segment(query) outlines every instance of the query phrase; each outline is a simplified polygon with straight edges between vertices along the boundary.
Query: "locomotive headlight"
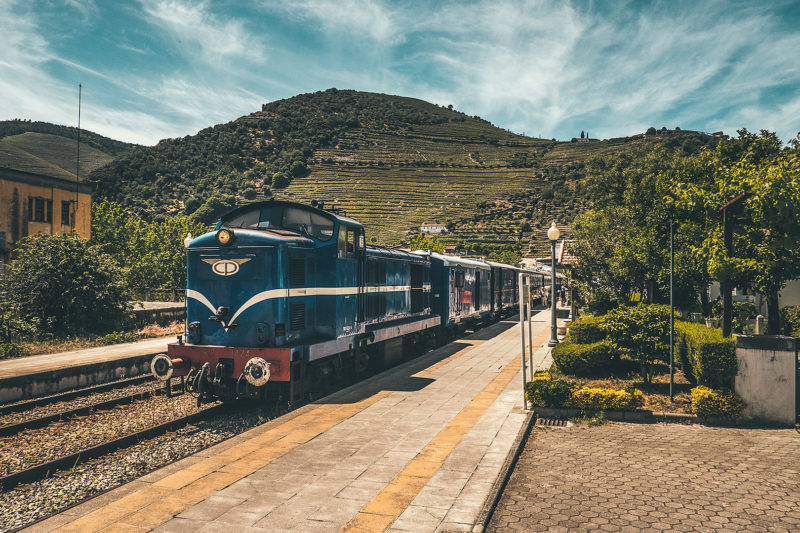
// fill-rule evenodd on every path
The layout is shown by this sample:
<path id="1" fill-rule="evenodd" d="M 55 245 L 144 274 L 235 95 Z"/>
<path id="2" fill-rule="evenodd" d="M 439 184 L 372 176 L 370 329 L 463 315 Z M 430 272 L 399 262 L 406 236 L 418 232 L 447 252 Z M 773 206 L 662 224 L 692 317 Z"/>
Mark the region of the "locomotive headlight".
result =
<path id="1" fill-rule="evenodd" d="M 232 232 L 226 229 L 221 229 L 217 234 L 217 238 L 218 242 L 222 245 L 228 245 L 232 242 L 233 238 Z"/>
<path id="2" fill-rule="evenodd" d="M 266 384 L 270 377 L 270 364 L 260 357 L 251 358 L 246 364 L 244 371 L 244 376 L 248 383 L 253 386 L 262 386 Z"/>

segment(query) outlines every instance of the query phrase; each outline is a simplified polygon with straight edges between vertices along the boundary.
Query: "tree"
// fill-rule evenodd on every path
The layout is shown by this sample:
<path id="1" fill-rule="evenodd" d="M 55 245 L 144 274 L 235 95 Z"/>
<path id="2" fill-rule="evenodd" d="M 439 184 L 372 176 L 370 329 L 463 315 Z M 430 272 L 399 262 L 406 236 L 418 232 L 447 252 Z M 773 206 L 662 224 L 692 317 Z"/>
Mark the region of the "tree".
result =
<path id="1" fill-rule="evenodd" d="M 708 257 L 708 269 L 711 276 L 722 283 L 740 286 L 751 286 L 766 296 L 768 304 L 768 334 L 780 333 L 780 314 L 778 308 L 778 294 L 787 281 L 800 276 L 800 222 L 797 215 L 800 211 L 800 150 L 797 145 L 781 150 L 781 142 L 774 133 L 763 130 L 757 135 L 741 129 L 737 138 L 720 141 L 714 151 L 706 152 L 680 169 L 678 175 L 688 183 L 680 192 L 680 200 L 683 208 L 694 213 L 695 217 L 704 219 L 708 228 L 704 239 L 694 250 Z M 733 228 L 731 247 L 726 247 L 723 239 L 723 224 L 719 208 L 743 194 Z"/>
<path id="2" fill-rule="evenodd" d="M 578 261 L 572 271 L 580 292 L 594 298 L 602 308 L 627 301 L 631 293 L 646 293 L 651 302 L 666 303 L 669 299 L 669 228 L 671 220 L 677 220 L 675 235 L 675 286 L 676 306 L 690 311 L 704 294 L 708 281 L 705 262 L 692 255 L 690 246 L 703 240 L 703 227 L 677 211 L 672 197 L 675 185 L 671 171 L 679 160 L 675 154 L 663 147 L 643 147 L 635 150 L 591 160 L 588 165 L 585 185 L 587 193 L 593 201 L 593 208 L 575 219 L 573 237 L 575 241 L 574 252 Z"/>
<path id="3" fill-rule="evenodd" d="M 123 324 L 128 315 L 127 303 L 129 296 L 123 271 L 109 254 L 104 252 L 101 246 L 95 246 L 79 236 L 64 234 L 51 235 L 39 234 L 23 239 L 16 250 L 17 257 L 9 266 L 7 272 L 7 296 L 17 306 L 22 317 L 32 321 L 38 321 L 43 331 L 57 336 L 74 334 L 107 332 Z"/>
<path id="4" fill-rule="evenodd" d="M 426 250 L 442 254 L 445 252 L 445 247 L 438 236 L 432 236 L 424 232 L 417 235 L 412 241 L 410 247 L 412 251 L 417 250 Z"/>

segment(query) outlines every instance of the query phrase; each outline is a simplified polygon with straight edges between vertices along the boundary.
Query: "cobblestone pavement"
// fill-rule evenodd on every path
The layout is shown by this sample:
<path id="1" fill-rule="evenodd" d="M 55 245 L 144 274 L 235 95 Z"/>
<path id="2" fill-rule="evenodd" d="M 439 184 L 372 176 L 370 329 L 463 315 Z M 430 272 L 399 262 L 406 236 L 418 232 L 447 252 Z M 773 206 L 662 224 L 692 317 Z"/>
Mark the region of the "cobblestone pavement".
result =
<path id="1" fill-rule="evenodd" d="M 800 433 L 793 429 L 761 429 L 715 428 L 697 425 L 608 423 L 597 427 L 582 425 L 565 428 L 534 428 L 488 527 L 487 531 L 642 531 L 800 531 Z"/>

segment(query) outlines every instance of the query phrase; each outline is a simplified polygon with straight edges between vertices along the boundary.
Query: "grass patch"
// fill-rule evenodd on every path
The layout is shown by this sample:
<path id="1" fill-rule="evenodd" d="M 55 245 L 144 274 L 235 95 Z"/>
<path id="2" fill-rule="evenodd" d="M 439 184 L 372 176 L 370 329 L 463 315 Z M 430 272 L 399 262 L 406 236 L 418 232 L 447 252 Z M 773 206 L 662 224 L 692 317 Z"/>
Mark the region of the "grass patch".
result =
<path id="1" fill-rule="evenodd" d="M 109 336 L 93 336 L 91 337 L 78 337 L 63 339 L 55 339 L 22 343 L 22 345 L 29 353 L 29 355 L 39 355 L 63 352 L 108 345 L 108 340 Z M 184 330 L 184 323 L 175 321 L 165 326 L 154 324 L 148 325 L 143 328 L 132 332 L 135 336 L 136 340 L 182 334 Z"/>

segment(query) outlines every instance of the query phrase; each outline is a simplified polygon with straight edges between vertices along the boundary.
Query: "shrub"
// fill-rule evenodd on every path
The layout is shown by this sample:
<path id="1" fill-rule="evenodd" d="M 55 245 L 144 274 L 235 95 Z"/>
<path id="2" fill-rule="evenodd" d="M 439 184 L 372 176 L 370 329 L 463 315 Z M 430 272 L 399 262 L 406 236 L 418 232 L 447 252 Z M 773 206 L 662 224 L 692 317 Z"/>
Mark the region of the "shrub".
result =
<path id="1" fill-rule="evenodd" d="M 676 348 L 677 359 L 684 373 L 690 381 L 702 385 L 719 388 L 728 387 L 738 371 L 738 362 L 736 356 L 736 343 L 734 339 L 723 338 L 720 329 L 707 327 L 697 324 L 682 322 L 676 322 L 677 337 Z"/>
<path id="2" fill-rule="evenodd" d="M 740 301 L 738 302 L 733 302 L 732 311 L 732 331 L 740 333 L 748 333 L 747 329 L 748 329 L 748 321 L 756 318 L 758 311 L 755 305 L 748 301 Z M 752 329 L 748 332 L 752 333 Z"/>
<path id="3" fill-rule="evenodd" d="M 613 345 L 609 342 L 604 340 L 590 344 L 580 344 L 571 342 L 571 331 L 569 336 L 562 342 L 555 346 L 551 352 L 554 364 L 562 373 L 577 375 L 588 375 L 595 374 L 603 370 L 608 370 L 613 357 L 616 352 Z"/>
<path id="4" fill-rule="evenodd" d="M 8 359 L 21 357 L 28 356 L 29 352 L 25 348 L 18 344 L 13 342 L 8 342 L 6 343 L 0 343 L 0 360 L 4 359 Z"/>
<path id="5" fill-rule="evenodd" d="M 603 326 L 605 321 L 603 316 L 586 315 L 571 323 L 569 327 L 569 335 L 573 342 L 581 344 L 591 344 L 605 339 L 606 334 Z"/>
<path id="6" fill-rule="evenodd" d="M 8 266 L 6 280 L 6 296 L 19 309 L 20 317 L 29 320 L 38 319 L 44 334 L 66 335 L 87 332 L 105 332 L 113 329 L 128 318 L 127 302 L 129 298 L 124 273 L 110 255 L 81 237 L 64 234 L 52 235 L 38 234 L 23 239 L 16 250 L 17 258 Z"/>
<path id="7" fill-rule="evenodd" d="M 605 315 L 603 328 L 606 332 L 608 338 L 619 352 L 626 355 L 640 363 L 642 379 L 647 383 L 651 382 L 653 373 L 653 364 L 656 360 L 668 361 L 669 353 L 669 306 L 651 304 L 632 307 L 621 307 L 611 310 Z"/>
<path id="8" fill-rule="evenodd" d="M 800 306 L 789 306 L 781 309 L 781 322 L 784 335 L 795 337 L 800 337 Z"/>
<path id="9" fill-rule="evenodd" d="M 595 388 L 583 387 L 572 392 L 572 396 L 567 403 L 567 406 L 588 410 L 624 410 L 635 409 L 644 405 L 644 398 L 642 392 L 638 390 L 618 390 L 602 388 Z"/>
<path id="10" fill-rule="evenodd" d="M 101 346 L 135 342 L 137 339 L 137 335 L 132 332 L 113 332 L 97 338 L 96 343 Z"/>
<path id="11" fill-rule="evenodd" d="M 692 412 L 703 418 L 714 417 L 718 417 L 732 420 L 739 417 L 744 408 L 744 402 L 739 395 L 731 391 L 716 391 L 704 386 L 699 386 L 692 389 L 691 393 L 692 405 Z"/>
<path id="12" fill-rule="evenodd" d="M 565 380 L 553 380 L 542 379 L 526 383 L 526 398 L 534 407 L 563 407 L 570 397 L 573 385 Z"/>

